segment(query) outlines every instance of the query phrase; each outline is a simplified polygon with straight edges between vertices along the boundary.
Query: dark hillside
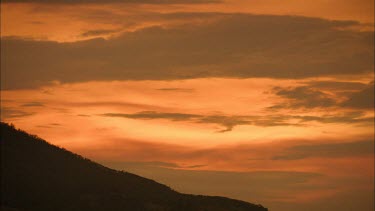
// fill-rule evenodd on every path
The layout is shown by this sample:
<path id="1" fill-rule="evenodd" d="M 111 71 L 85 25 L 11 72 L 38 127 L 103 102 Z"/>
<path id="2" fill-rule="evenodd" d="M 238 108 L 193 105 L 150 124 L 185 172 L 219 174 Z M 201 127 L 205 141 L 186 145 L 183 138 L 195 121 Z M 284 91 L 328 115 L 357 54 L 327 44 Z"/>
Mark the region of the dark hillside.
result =
<path id="1" fill-rule="evenodd" d="M 181 194 L 172 190 L 168 187 L 151 180 L 132 174 L 110 169 L 66 150 L 52 145 L 34 135 L 30 135 L 7 124 L 1 122 L 1 210 L 18 211 L 115 211 L 123 210 L 138 211 L 228 211 L 263 211 L 268 210 L 260 206 L 241 201 L 220 197 L 201 196 Z"/>

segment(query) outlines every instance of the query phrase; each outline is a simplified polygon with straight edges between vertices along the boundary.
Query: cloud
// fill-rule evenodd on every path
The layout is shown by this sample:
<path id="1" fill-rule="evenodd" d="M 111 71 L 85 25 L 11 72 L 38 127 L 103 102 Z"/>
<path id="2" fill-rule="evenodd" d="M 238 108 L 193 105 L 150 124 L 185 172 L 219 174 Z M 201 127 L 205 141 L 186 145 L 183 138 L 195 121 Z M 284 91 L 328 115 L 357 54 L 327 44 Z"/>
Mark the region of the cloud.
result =
<path id="1" fill-rule="evenodd" d="M 23 104 L 20 106 L 25 107 L 42 107 L 45 105 L 43 103 L 39 102 L 31 102 Z"/>
<path id="2" fill-rule="evenodd" d="M 173 169 L 174 168 L 179 168 L 180 166 L 178 164 L 174 163 L 158 161 L 151 161 L 147 162 L 126 162 L 127 165 L 137 167 L 150 167 L 165 168 L 169 168 Z M 120 165 L 123 163 L 119 162 L 111 162 L 112 165 Z"/>
<path id="3" fill-rule="evenodd" d="M 288 102 L 276 105 L 271 107 L 275 109 L 282 108 L 293 108 L 291 109 L 300 108 L 307 108 L 326 107 L 330 107 L 336 105 L 336 102 L 331 95 L 325 93 L 307 86 L 298 86 L 300 87 L 287 88 L 275 87 L 274 90 L 275 94 L 281 97 L 288 99 Z"/>
<path id="4" fill-rule="evenodd" d="M 205 167 L 208 165 L 191 165 L 189 166 L 184 167 L 186 168 L 198 168 Z"/>
<path id="5" fill-rule="evenodd" d="M 63 102 L 61 103 L 67 106 L 80 107 L 86 107 L 84 108 L 93 107 L 98 107 L 104 106 L 102 107 L 110 106 L 127 108 L 146 109 L 164 109 L 166 108 L 161 106 L 149 104 L 136 103 L 130 102 L 109 101 L 100 101 L 102 102 L 94 101 L 86 101 L 82 102 Z"/>
<path id="6" fill-rule="evenodd" d="M 183 165 L 175 163 L 158 161 L 150 161 L 146 162 L 142 161 L 136 162 L 113 162 L 113 161 L 109 164 L 116 166 L 122 166 L 125 164 L 130 167 L 137 168 L 153 168 L 172 169 L 190 169 L 204 167 L 208 165 L 201 165 L 203 164 L 195 165 Z"/>
<path id="7" fill-rule="evenodd" d="M 165 119 L 173 121 L 184 121 L 197 123 L 210 124 L 217 124 L 225 128 L 217 132 L 227 132 L 232 131 L 235 126 L 244 125 L 274 126 L 287 125 L 291 125 L 291 123 L 286 122 L 287 118 L 280 116 L 270 116 L 266 117 L 260 116 L 241 116 L 209 115 L 190 114 L 182 113 L 167 113 L 151 111 L 145 111 L 131 114 L 113 113 L 108 113 L 102 114 L 102 116 L 113 117 L 119 117 L 135 119 L 142 119 L 146 120 L 157 119 Z"/>
<path id="8" fill-rule="evenodd" d="M 342 29 L 360 24 L 352 21 L 332 21 L 323 19 L 292 16 L 254 15 L 244 14 L 230 14 L 224 15 L 215 13 L 210 16 L 217 18 L 207 22 L 176 25 L 144 28 L 133 32 L 127 32 L 107 40 L 101 39 L 95 39 L 70 43 L 60 43 L 48 41 L 41 41 L 4 37 L 1 41 L 1 64 L 3 74 L 1 80 L 2 89 L 12 89 L 33 88 L 46 85 L 56 82 L 67 83 L 98 80 L 167 80 L 214 77 L 246 78 L 255 77 L 284 78 L 300 78 L 337 75 L 366 74 L 372 72 L 373 66 L 373 32 L 364 32 Z M 184 18 L 195 17 L 191 14 Z"/>
<path id="9" fill-rule="evenodd" d="M 306 122 L 333 123 L 358 124 L 373 124 L 373 117 L 364 117 L 364 113 L 360 112 L 351 112 L 333 115 L 312 116 L 304 115 L 306 116 L 292 115 L 269 115 L 257 116 L 235 115 L 206 115 L 182 113 L 170 113 L 151 111 L 144 111 L 130 114 L 122 113 L 109 113 L 101 114 L 101 116 L 110 117 L 117 117 L 135 119 L 151 120 L 156 119 L 164 119 L 172 121 L 182 121 L 203 124 L 216 124 L 225 128 L 216 132 L 227 132 L 232 131 L 235 126 L 246 125 L 252 125 L 265 127 L 282 126 L 306 126 Z"/>
<path id="10" fill-rule="evenodd" d="M 213 115 L 211 116 L 202 116 L 196 121 L 199 123 L 212 123 L 221 125 L 225 127 L 225 129 L 217 132 L 225 132 L 232 131 L 234 127 L 234 126 L 243 125 L 251 125 L 253 122 L 251 120 L 247 120 L 252 117 L 236 116 L 227 116 Z"/>
<path id="11" fill-rule="evenodd" d="M 367 86 L 367 84 L 358 82 L 337 81 L 310 81 L 312 82 L 308 82 L 307 85 L 315 88 L 319 90 L 323 89 L 334 90 L 344 91 L 353 90 L 357 91 L 363 89 Z"/>
<path id="12" fill-rule="evenodd" d="M 313 116 L 294 116 L 294 118 L 296 118 L 300 119 L 301 123 L 314 121 L 322 123 L 346 123 L 351 124 L 355 123 L 360 124 L 374 124 L 374 117 L 366 117 L 364 112 L 348 112 L 346 113 L 333 115 Z"/>
<path id="13" fill-rule="evenodd" d="M 33 3 L 54 4 L 105 4 L 122 3 L 141 4 L 191 4 L 212 3 L 218 3 L 221 1 L 217 0 L 4 0 L 1 2 L 8 3 Z"/>
<path id="14" fill-rule="evenodd" d="M 374 108 L 374 81 L 368 84 L 355 82 L 325 81 L 312 81 L 308 82 L 307 81 L 305 86 L 289 87 L 275 87 L 271 90 L 274 94 L 285 99 L 284 102 L 273 105 L 268 109 L 278 109 L 287 108 L 292 109 L 305 108 L 310 109 L 315 108 L 342 107 L 358 109 L 370 109 Z"/>
<path id="15" fill-rule="evenodd" d="M 97 30 L 90 30 L 85 32 L 80 35 L 83 37 L 91 37 L 95 36 L 110 35 L 114 33 L 120 32 L 120 30 L 115 30 L 103 29 L 99 29 Z"/>
<path id="16" fill-rule="evenodd" d="M 90 117 L 90 115 L 83 114 L 79 114 L 76 116 L 85 117 Z"/>
<path id="17" fill-rule="evenodd" d="M 184 121 L 191 120 L 195 118 L 199 117 L 199 115 L 190 114 L 178 113 L 161 113 L 153 111 L 144 111 L 142 112 L 131 114 L 109 113 L 103 114 L 103 116 L 114 117 L 122 117 L 136 119 L 168 119 L 174 121 Z"/>
<path id="18" fill-rule="evenodd" d="M 284 154 L 275 156 L 272 158 L 275 160 L 297 160 L 306 158 L 311 157 L 326 157 L 331 158 L 340 157 L 361 156 L 374 154 L 374 140 L 364 140 L 366 141 L 361 141 L 341 143 L 314 144 L 308 145 L 299 145 L 288 148 Z"/>
<path id="19" fill-rule="evenodd" d="M 191 92 L 195 90 L 193 89 L 178 88 L 159 88 L 161 89 L 157 89 L 155 90 L 162 91 L 168 91 L 183 92 Z"/>
<path id="20" fill-rule="evenodd" d="M 51 124 L 38 125 L 35 127 L 44 128 L 54 128 L 62 126 L 62 124 L 56 123 L 49 123 Z"/>
<path id="21" fill-rule="evenodd" d="M 348 99 L 342 103 L 342 106 L 346 107 L 364 109 L 374 109 L 374 91 L 375 87 L 374 86 L 374 82 L 371 82 L 367 87 L 360 91 L 354 93 L 349 96 L 349 99 Z"/>
<path id="22" fill-rule="evenodd" d="M 19 118 L 32 115 L 36 113 L 32 112 L 28 112 L 21 110 L 16 109 L 7 107 L 2 107 L 1 110 L 1 120 L 3 121 L 8 119 L 12 119 Z"/>

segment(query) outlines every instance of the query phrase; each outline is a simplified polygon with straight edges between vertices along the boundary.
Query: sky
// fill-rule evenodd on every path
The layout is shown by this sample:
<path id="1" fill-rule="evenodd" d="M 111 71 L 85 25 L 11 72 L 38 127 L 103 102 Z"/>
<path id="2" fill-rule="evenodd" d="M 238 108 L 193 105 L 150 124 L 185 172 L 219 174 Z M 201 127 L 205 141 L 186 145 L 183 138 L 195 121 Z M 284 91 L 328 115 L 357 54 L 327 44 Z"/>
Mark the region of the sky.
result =
<path id="1" fill-rule="evenodd" d="M 340 210 L 345 211 L 354 210 L 373 211 L 374 205 L 374 2 L 370 0 L 319 0 L 313 1 L 283 0 L 138 0 L 4 0 L 1 4 L 1 120 L 67 149 L 110 167 L 135 173 L 165 184 L 180 192 L 210 195 L 219 195 L 264 205 L 272 211 L 317 210 L 325 211 Z"/>

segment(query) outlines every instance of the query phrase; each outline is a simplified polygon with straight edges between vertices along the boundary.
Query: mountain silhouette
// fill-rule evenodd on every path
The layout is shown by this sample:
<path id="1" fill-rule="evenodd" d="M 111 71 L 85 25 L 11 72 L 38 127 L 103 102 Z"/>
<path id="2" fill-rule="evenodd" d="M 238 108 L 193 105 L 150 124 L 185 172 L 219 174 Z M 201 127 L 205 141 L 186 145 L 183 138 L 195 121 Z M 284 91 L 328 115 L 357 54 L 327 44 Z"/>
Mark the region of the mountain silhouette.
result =
<path id="1" fill-rule="evenodd" d="M 267 211 L 268 209 L 258 205 L 223 197 L 183 194 L 177 192 L 166 186 L 145 178 L 126 172 L 113 170 L 91 161 L 83 157 L 48 143 L 44 140 L 36 136 L 14 128 L 14 126 L 1 122 L 1 210 L 8 211 L 135 211 Z"/>

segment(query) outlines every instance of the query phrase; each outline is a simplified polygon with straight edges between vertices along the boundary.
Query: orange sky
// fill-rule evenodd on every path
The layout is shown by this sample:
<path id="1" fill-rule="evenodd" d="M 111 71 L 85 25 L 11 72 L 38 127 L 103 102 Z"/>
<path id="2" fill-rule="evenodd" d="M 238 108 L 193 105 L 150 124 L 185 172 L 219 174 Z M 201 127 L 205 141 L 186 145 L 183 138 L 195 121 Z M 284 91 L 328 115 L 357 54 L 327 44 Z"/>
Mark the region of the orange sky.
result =
<path id="1" fill-rule="evenodd" d="M 2 4 L 1 23 L 2 50 L 1 59 L 2 80 L 1 101 L 1 120 L 41 137 L 52 143 L 114 168 L 127 170 L 164 183 L 180 191 L 200 194 L 221 195 L 257 203 L 276 211 L 297 210 L 349 210 L 353 207 L 366 211 L 373 210 L 374 170 L 374 124 L 373 97 L 374 93 L 373 54 L 373 0 L 352 1 L 324 0 L 304 2 L 296 0 L 279 1 L 271 0 L 229 0 L 213 3 L 205 0 L 185 1 L 173 0 L 174 4 L 144 0 L 139 3 L 125 3 L 82 0 L 74 4 L 58 0 L 46 2 L 41 0 L 10 0 Z"/>

